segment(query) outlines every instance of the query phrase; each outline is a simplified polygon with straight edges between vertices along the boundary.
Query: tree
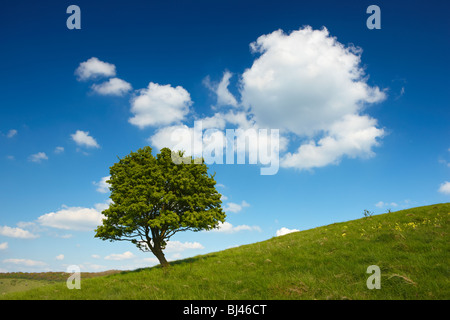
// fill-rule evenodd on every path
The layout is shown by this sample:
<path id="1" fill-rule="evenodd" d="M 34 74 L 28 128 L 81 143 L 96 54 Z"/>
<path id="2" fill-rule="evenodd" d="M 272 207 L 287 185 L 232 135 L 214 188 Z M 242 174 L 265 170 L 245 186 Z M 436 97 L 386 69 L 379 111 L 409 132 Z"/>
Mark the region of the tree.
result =
<path id="1" fill-rule="evenodd" d="M 143 251 L 151 251 L 158 259 L 162 267 L 169 266 L 163 252 L 170 237 L 178 232 L 188 230 L 197 231 L 217 228 L 220 222 L 224 223 L 226 215 L 221 207 L 221 195 L 216 191 L 214 176 L 207 173 L 208 169 L 205 163 L 191 157 L 184 157 L 182 152 L 175 153 L 165 147 L 155 158 L 152 154 L 152 149 L 147 146 L 126 156 L 110 168 L 110 179 L 107 181 L 110 185 L 112 204 L 102 212 L 105 217 L 102 224 L 97 228 L 95 237 L 105 240 L 114 241 L 130 241 Z M 183 161 L 177 165 L 172 159 L 178 157 L 182 157 Z"/>

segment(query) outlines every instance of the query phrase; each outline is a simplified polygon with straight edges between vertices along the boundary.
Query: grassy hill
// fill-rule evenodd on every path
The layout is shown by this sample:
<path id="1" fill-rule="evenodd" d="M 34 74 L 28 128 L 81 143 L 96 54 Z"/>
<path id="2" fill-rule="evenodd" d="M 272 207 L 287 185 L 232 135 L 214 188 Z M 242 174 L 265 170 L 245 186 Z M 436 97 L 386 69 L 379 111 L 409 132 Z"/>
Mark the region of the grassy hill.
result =
<path id="1" fill-rule="evenodd" d="M 450 299 L 449 234 L 450 203 L 445 203 L 393 212 L 330 225 L 273 238 L 265 241 L 173 262 L 168 271 L 157 267 L 142 269 L 87 279 L 82 277 L 80 290 L 68 290 L 63 282 L 18 292 L 5 293 L 0 299 Z M 365 284 L 369 275 L 366 271 L 369 265 L 378 265 L 381 270 L 381 289 L 369 290 Z"/>

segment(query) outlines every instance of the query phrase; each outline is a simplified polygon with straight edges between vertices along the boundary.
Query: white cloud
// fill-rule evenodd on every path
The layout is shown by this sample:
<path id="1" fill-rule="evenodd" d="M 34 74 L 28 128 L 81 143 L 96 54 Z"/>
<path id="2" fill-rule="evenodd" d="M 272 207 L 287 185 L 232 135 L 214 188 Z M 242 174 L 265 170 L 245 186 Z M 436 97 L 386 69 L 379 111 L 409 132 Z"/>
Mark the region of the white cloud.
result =
<path id="1" fill-rule="evenodd" d="M 131 112 L 135 115 L 128 121 L 132 124 L 142 128 L 149 126 L 166 125 L 182 121 L 189 112 L 189 108 L 192 103 L 189 93 L 182 86 L 173 87 L 170 85 L 161 85 L 156 83 L 150 82 L 148 88 L 139 90 L 137 95 L 131 100 Z"/>
<path id="2" fill-rule="evenodd" d="M 386 202 L 380 201 L 374 205 L 377 206 L 375 207 L 381 208 L 389 206 L 396 207 L 398 206 L 398 204 L 394 202 L 388 203 Z"/>
<path id="3" fill-rule="evenodd" d="M 121 79 L 117 78 L 112 78 L 100 84 L 93 84 L 91 88 L 97 93 L 103 95 L 111 95 L 120 96 L 126 93 L 132 89 L 132 88 L 131 84 Z"/>
<path id="4" fill-rule="evenodd" d="M 64 256 L 65 255 L 61 254 L 55 257 L 57 261 L 58 260 L 64 260 Z"/>
<path id="5" fill-rule="evenodd" d="M 101 212 L 101 211 L 96 208 L 72 207 L 63 206 L 61 210 L 55 212 L 51 212 L 38 217 L 37 221 L 42 225 L 55 228 L 67 230 L 86 231 L 90 231 L 94 230 L 97 226 L 101 225 L 104 218 L 105 218 Z"/>
<path id="6" fill-rule="evenodd" d="M 26 239 L 33 239 L 38 237 L 38 236 L 26 230 L 19 228 L 14 228 L 6 226 L 0 226 L 0 235 L 8 237 Z"/>
<path id="7" fill-rule="evenodd" d="M 290 229 L 283 227 L 282 228 L 276 231 L 276 235 L 277 237 L 280 236 L 288 234 L 293 232 L 297 232 L 300 230 L 294 229 Z"/>
<path id="8" fill-rule="evenodd" d="M 4 250 L 8 248 L 8 243 L 6 242 L 2 242 L 4 243 L 0 243 L 0 250 Z"/>
<path id="9" fill-rule="evenodd" d="M 54 151 L 54 153 L 59 154 L 63 153 L 65 149 L 63 148 L 65 147 L 57 146 Z"/>
<path id="10" fill-rule="evenodd" d="M 367 116 L 347 115 L 341 120 L 333 124 L 328 130 L 328 134 L 317 142 L 311 140 L 307 143 L 302 144 L 295 153 L 288 152 L 281 160 L 281 166 L 290 168 L 307 169 L 326 166 L 332 164 L 338 164 L 341 159 L 345 156 L 350 158 L 363 157 L 370 157 L 374 155 L 372 147 L 378 145 L 377 139 L 384 135 L 384 130 L 376 128 L 376 120 Z"/>
<path id="11" fill-rule="evenodd" d="M 361 50 L 353 47 L 346 47 L 330 36 L 327 29 L 313 30 L 309 26 L 286 35 L 281 30 L 259 37 L 251 46 L 253 52 L 260 54 L 251 67 L 243 73 L 241 83 L 242 105 L 253 115 L 258 127 L 277 128 L 283 133 L 291 133 L 308 141 L 299 146 L 297 152 L 288 154 L 281 162 L 281 166 L 305 169 L 337 163 L 344 156 L 357 157 L 374 155 L 371 148 L 377 145 L 377 138 L 383 137 L 384 131 L 376 127 L 376 120 L 359 114 L 367 104 L 379 102 L 385 99 L 385 94 L 377 87 L 369 87 L 361 65 Z"/>
<path id="12" fill-rule="evenodd" d="M 230 212 L 237 213 L 241 211 L 244 207 L 248 207 L 250 206 L 246 201 L 242 201 L 241 204 L 234 203 L 232 202 L 228 202 L 223 208 L 225 212 Z"/>
<path id="13" fill-rule="evenodd" d="M 91 257 L 95 259 L 99 259 L 100 257 L 100 256 L 96 254 L 92 254 Z"/>
<path id="14" fill-rule="evenodd" d="M 30 155 L 28 159 L 33 162 L 39 163 L 43 160 L 48 160 L 48 156 L 43 152 L 38 152 L 38 153 Z"/>
<path id="15" fill-rule="evenodd" d="M 97 57 L 92 57 L 86 61 L 81 63 L 77 69 L 76 68 L 75 74 L 78 76 L 78 80 L 85 80 L 102 77 L 111 77 L 116 75 L 116 69 L 115 65 L 101 61 Z"/>
<path id="16" fill-rule="evenodd" d="M 68 239 L 72 237 L 72 234 L 64 234 L 62 235 L 55 235 L 56 237 L 64 239 Z"/>
<path id="17" fill-rule="evenodd" d="M 17 135 L 18 131 L 14 129 L 10 129 L 12 130 L 9 130 L 6 136 L 8 137 L 6 138 L 11 138 Z"/>
<path id="18" fill-rule="evenodd" d="M 211 83 L 209 76 L 205 78 L 203 82 L 205 85 L 207 87 L 217 95 L 217 106 L 223 106 L 228 105 L 236 107 L 238 104 L 236 98 L 229 92 L 228 88 L 230 81 L 231 76 L 232 78 L 232 73 L 226 70 L 223 75 L 222 79 L 219 84 Z"/>
<path id="19" fill-rule="evenodd" d="M 165 252 L 171 253 L 172 252 L 179 252 L 191 249 L 204 249 L 203 245 L 197 242 L 188 242 L 172 241 L 168 241 L 167 246 L 166 244 Z"/>
<path id="20" fill-rule="evenodd" d="M 438 190 L 441 193 L 445 194 L 450 195 L 450 182 L 446 181 L 445 182 L 441 184 Z"/>
<path id="21" fill-rule="evenodd" d="M 106 260 L 116 260 L 114 261 L 124 260 L 128 259 L 135 258 L 135 256 L 132 252 L 128 251 L 121 254 L 112 254 L 105 257 Z"/>
<path id="22" fill-rule="evenodd" d="M 99 148 L 100 147 L 97 142 L 93 137 L 89 135 L 89 132 L 81 131 L 82 130 L 77 130 L 75 134 L 71 134 L 72 139 L 76 142 L 77 145 L 95 148 Z"/>
<path id="23" fill-rule="evenodd" d="M 109 188 L 110 187 L 109 183 L 105 182 L 108 181 L 110 178 L 110 176 L 105 176 L 107 177 L 102 177 L 100 181 L 96 182 L 94 180 L 93 184 L 96 186 L 97 186 L 97 192 L 103 193 L 107 193 L 110 191 Z"/>
<path id="24" fill-rule="evenodd" d="M 241 231 L 257 231 L 261 232 L 261 228 L 258 226 L 254 226 L 242 225 L 234 226 L 230 223 L 229 222 L 225 222 L 223 223 L 219 223 L 219 225 L 217 229 L 212 229 L 211 232 L 231 233 L 235 233 Z"/>
<path id="25" fill-rule="evenodd" d="M 6 259 L 2 261 L 5 263 L 10 263 L 18 265 L 26 266 L 30 267 L 39 266 L 45 266 L 47 265 L 45 262 L 27 259 Z"/>

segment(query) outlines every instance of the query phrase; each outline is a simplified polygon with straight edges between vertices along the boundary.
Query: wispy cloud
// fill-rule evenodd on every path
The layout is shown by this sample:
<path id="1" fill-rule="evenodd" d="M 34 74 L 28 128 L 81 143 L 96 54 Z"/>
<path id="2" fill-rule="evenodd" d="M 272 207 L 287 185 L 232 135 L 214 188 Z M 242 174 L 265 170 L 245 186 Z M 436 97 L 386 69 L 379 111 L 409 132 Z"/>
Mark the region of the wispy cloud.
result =
<path id="1" fill-rule="evenodd" d="M 40 261 L 33 260 L 27 259 L 5 259 L 4 258 L 3 263 L 9 263 L 24 266 L 30 267 L 41 266 L 46 266 L 47 264 L 47 263 Z"/>
<path id="2" fill-rule="evenodd" d="M 57 146 L 54 151 L 55 154 L 59 154 L 63 153 L 65 149 L 63 148 L 65 147 Z"/>
<path id="3" fill-rule="evenodd" d="M 30 155 L 28 159 L 30 160 L 28 161 L 39 163 L 43 161 L 44 160 L 48 160 L 48 156 L 43 152 L 38 152 L 38 153 Z"/>
<path id="4" fill-rule="evenodd" d="M 113 260 L 117 261 L 131 259 L 131 258 L 135 258 L 135 256 L 132 252 L 128 251 L 121 254 L 112 254 L 105 257 L 106 260 Z"/>
<path id="5" fill-rule="evenodd" d="M 241 211 L 244 207 L 248 207 L 250 206 L 246 201 L 242 201 L 241 204 L 230 202 L 227 203 L 223 208 L 225 212 L 230 212 L 237 213 Z"/>
<path id="6" fill-rule="evenodd" d="M 230 81 L 231 76 L 232 78 L 232 73 L 228 71 L 225 71 L 221 80 L 220 83 L 212 83 L 209 76 L 208 76 L 203 80 L 203 84 L 217 95 L 217 106 L 225 106 L 227 105 L 237 107 L 238 103 L 235 97 L 231 93 L 228 88 Z"/>
<path id="7" fill-rule="evenodd" d="M 17 135 L 18 133 L 18 131 L 14 129 L 10 129 L 12 130 L 9 130 L 7 134 L 6 133 L 7 138 L 11 138 Z"/>
<path id="8" fill-rule="evenodd" d="M 219 223 L 218 229 L 214 229 L 209 232 L 233 233 L 234 233 L 242 231 L 257 231 L 261 232 L 261 228 L 258 226 L 241 225 L 233 226 L 231 223 L 227 222 L 223 222 L 225 223 Z"/>
<path id="9" fill-rule="evenodd" d="M 0 226 L 0 235 L 8 237 L 24 239 L 33 239 L 38 237 L 38 235 L 36 235 L 26 230 L 20 228 L 16 228 L 7 226 Z"/>

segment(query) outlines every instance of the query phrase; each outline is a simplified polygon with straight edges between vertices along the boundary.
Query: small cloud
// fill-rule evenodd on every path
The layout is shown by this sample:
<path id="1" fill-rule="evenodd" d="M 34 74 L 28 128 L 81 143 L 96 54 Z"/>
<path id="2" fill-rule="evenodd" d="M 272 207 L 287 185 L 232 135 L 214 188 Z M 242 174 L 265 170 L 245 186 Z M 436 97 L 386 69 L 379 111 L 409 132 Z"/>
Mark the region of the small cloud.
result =
<path id="1" fill-rule="evenodd" d="M 92 254 L 91 257 L 95 259 L 100 259 L 101 257 L 100 256 L 96 254 Z"/>
<path id="2" fill-rule="evenodd" d="M 235 203 L 231 202 L 227 203 L 224 208 L 225 211 L 236 213 L 240 212 L 244 207 L 248 207 L 250 206 L 246 201 L 242 201 L 242 203 L 240 204 Z"/>
<path id="3" fill-rule="evenodd" d="M 380 208 L 384 206 L 386 204 L 382 201 L 379 201 L 379 202 L 375 204 L 375 206 Z"/>
<path id="4" fill-rule="evenodd" d="M 445 182 L 441 184 L 438 190 L 441 193 L 448 195 L 450 195 L 450 182 L 446 181 Z"/>
<path id="5" fill-rule="evenodd" d="M 7 155 L 6 157 L 7 159 L 12 161 L 16 159 L 15 158 L 13 155 Z"/>
<path id="6" fill-rule="evenodd" d="M 7 138 L 11 138 L 17 135 L 18 131 L 14 129 L 10 129 L 12 130 L 9 130 L 7 134 L 6 133 Z"/>
<path id="7" fill-rule="evenodd" d="M 63 153 L 65 149 L 63 148 L 65 147 L 57 146 L 54 151 L 55 154 L 59 154 Z"/>
<path id="8" fill-rule="evenodd" d="M 71 134 L 72 139 L 74 140 L 77 145 L 82 146 L 94 148 L 100 148 L 99 144 L 97 142 L 93 137 L 89 135 L 89 132 L 81 131 L 82 130 L 77 130 L 75 134 Z"/>
<path id="9" fill-rule="evenodd" d="M 55 259 L 59 260 L 63 260 L 64 259 L 64 255 L 62 254 L 59 255 L 55 257 L 57 258 Z"/>
<path id="10" fill-rule="evenodd" d="M 300 230 L 296 229 L 290 229 L 283 227 L 282 228 L 276 231 L 276 235 L 277 237 L 280 236 L 295 232 L 297 232 Z"/>
<path id="11" fill-rule="evenodd" d="M 166 252 L 179 252 L 184 251 L 190 249 L 204 249 L 203 245 L 197 242 L 183 242 L 185 243 L 178 241 L 168 241 L 167 245 L 166 246 Z"/>
<path id="12" fill-rule="evenodd" d="M 93 79 L 101 77 L 111 77 L 116 75 L 116 65 L 101 61 L 97 57 L 92 57 L 86 61 L 81 63 L 74 73 L 77 75 L 79 81 L 85 81 L 83 80 Z"/>
<path id="13" fill-rule="evenodd" d="M 4 250 L 8 248 L 8 243 L 6 242 L 2 242 L 4 243 L 0 243 L 0 250 Z"/>
<path id="14" fill-rule="evenodd" d="M 106 260 L 113 260 L 117 261 L 129 259 L 134 258 L 135 256 L 132 252 L 128 251 L 121 254 L 112 254 L 105 257 Z"/>
<path id="15" fill-rule="evenodd" d="M 38 153 L 30 155 L 28 159 L 30 160 L 28 161 L 39 163 L 43 161 L 41 160 L 48 160 L 48 156 L 43 152 L 38 152 Z"/>
<path id="16" fill-rule="evenodd" d="M 254 226 L 242 225 L 234 226 L 230 223 L 229 222 L 225 222 L 223 223 L 219 223 L 218 227 L 219 228 L 210 230 L 213 232 L 230 233 L 235 233 L 241 231 L 257 231 L 261 232 L 261 228 L 258 226 Z"/>
<path id="17" fill-rule="evenodd" d="M 97 93 L 103 95 L 108 95 L 121 96 L 123 95 L 132 89 L 132 86 L 127 82 L 121 79 L 117 78 L 112 78 L 107 81 L 100 84 L 93 84 L 91 88 Z"/>

